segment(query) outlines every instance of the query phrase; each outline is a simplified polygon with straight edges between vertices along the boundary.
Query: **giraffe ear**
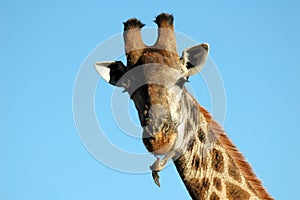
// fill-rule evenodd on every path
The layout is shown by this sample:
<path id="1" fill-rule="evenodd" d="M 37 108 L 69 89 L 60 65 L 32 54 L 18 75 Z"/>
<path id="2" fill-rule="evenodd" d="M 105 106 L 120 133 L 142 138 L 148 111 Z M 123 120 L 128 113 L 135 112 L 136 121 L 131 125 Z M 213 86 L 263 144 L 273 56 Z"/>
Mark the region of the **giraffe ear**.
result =
<path id="1" fill-rule="evenodd" d="M 124 74 L 126 73 L 127 69 L 125 65 L 120 61 L 105 61 L 103 62 L 97 62 L 95 63 L 95 67 L 97 71 L 102 78 L 109 83 L 113 85 L 117 85 L 117 83 Z"/>
<path id="2" fill-rule="evenodd" d="M 201 45 L 194 46 L 183 51 L 181 59 L 187 68 L 188 70 L 188 76 L 191 76 L 199 72 L 205 64 L 208 56 L 209 48 L 209 44 L 207 43 L 202 43 L 204 44 L 199 44 Z"/>

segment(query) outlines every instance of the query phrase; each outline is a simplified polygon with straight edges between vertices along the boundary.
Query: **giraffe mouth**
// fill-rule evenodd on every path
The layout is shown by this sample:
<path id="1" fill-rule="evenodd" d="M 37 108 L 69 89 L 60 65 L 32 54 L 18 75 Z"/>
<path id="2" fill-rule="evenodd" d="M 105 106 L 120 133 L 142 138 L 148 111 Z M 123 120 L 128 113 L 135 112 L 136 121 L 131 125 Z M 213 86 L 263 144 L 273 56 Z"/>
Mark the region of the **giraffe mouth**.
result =
<path id="1" fill-rule="evenodd" d="M 162 155 L 168 153 L 172 148 L 175 142 L 175 140 L 177 136 L 177 131 L 175 126 L 171 123 L 164 123 L 162 127 L 160 129 L 150 128 L 148 127 L 144 128 L 143 135 L 143 142 L 148 151 L 155 155 Z"/>

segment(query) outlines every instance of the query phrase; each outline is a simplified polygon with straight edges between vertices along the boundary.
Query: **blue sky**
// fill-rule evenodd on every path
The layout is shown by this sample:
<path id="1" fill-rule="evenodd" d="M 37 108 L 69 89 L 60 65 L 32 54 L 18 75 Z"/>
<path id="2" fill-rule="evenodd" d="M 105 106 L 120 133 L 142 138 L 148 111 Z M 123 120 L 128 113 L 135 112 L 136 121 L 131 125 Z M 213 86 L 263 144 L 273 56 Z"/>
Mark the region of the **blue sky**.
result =
<path id="1" fill-rule="evenodd" d="M 188 195 L 173 165 L 166 168 L 161 174 L 161 189 L 155 186 L 149 173 L 136 174 L 120 172 L 102 164 L 87 151 L 80 139 L 73 119 L 72 102 L 73 89 L 77 74 L 81 65 L 95 47 L 114 35 L 119 34 L 123 27 L 122 22 L 131 17 L 137 17 L 149 27 L 154 27 L 153 18 L 161 12 L 174 13 L 176 30 L 189 36 L 199 43 L 208 41 L 211 47 L 210 56 L 217 66 L 222 78 L 226 93 L 226 116 L 224 127 L 229 136 L 244 154 L 270 193 L 277 199 L 295 199 L 298 195 L 298 185 L 300 162 L 298 129 L 300 109 L 300 65 L 299 54 L 300 42 L 299 1 L 253 1 L 249 2 L 229 1 L 202 2 L 184 1 L 180 3 L 173 3 L 157 1 L 130 1 L 124 2 L 112 1 L 32 1 L 0 0 L 0 169 L 0 200 L 67 199 L 162 199 L 166 198 L 189 199 Z M 140 140 L 124 134 L 116 124 L 111 113 L 111 101 L 114 88 L 100 80 L 95 92 L 96 112 L 99 121 L 109 140 L 117 146 L 128 151 L 145 152 Z M 211 110 L 210 101 L 206 86 L 201 77 L 191 77 L 191 84 L 200 103 Z M 135 113 L 130 103 L 130 114 L 137 124 Z"/>

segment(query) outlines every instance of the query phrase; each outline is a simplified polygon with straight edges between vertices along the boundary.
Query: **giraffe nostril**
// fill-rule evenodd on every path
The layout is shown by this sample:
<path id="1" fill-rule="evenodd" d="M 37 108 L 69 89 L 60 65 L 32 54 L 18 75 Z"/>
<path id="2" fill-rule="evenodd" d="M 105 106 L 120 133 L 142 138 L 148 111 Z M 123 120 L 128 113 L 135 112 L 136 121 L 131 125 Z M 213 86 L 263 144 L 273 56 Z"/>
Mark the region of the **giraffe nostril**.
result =
<path id="1" fill-rule="evenodd" d="M 164 123 L 163 128 L 162 126 L 162 131 L 165 135 L 167 133 L 170 128 L 170 124 L 168 123 Z"/>

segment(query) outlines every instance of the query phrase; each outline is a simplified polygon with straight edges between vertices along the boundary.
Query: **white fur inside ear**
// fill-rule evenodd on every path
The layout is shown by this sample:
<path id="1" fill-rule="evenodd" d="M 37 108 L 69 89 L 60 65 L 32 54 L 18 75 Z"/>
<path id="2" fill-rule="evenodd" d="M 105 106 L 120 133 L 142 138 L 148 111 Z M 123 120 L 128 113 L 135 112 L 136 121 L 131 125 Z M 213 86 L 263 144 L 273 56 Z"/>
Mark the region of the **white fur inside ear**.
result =
<path id="1" fill-rule="evenodd" d="M 107 67 L 115 61 L 107 61 L 105 62 L 99 62 L 95 63 L 95 67 L 100 76 L 106 81 L 109 82 L 110 80 L 110 69 Z"/>
<path id="2" fill-rule="evenodd" d="M 192 75 L 196 74 L 202 69 L 206 62 L 209 50 L 209 44 L 207 43 L 202 43 L 204 44 L 197 45 L 184 50 L 181 58 L 183 61 L 183 63 L 186 67 L 188 63 L 191 64 L 191 65 L 188 70 L 188 76 L 192 76 Z"/>

